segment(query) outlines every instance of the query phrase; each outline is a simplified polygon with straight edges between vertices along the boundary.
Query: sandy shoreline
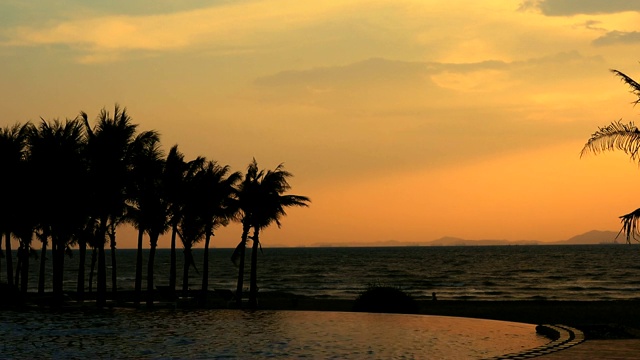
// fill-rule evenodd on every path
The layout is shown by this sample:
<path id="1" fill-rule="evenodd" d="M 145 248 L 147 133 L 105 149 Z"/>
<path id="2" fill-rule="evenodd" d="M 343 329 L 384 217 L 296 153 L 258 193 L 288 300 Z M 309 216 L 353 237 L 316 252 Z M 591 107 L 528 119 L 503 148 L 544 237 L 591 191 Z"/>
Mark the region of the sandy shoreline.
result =
<path id="1" fill-rule="evenodd" d="M 602 301 L 551 301 L 547 300 L 525 301 L 506 301 L 442 300 L 432 301 L 419 301 L 420 314 L 477 318 L 537 324 L 563 324 L 583 330 L 588 339 L 619 339 L 640 338 L 640 300 Z M 324 298 L 315 298 L 292 294 L 275 292 L 259 294 L 259 309 L 270 310 L 332 311 L 352 311 L 355 300 Z M 210 291 L 205 308 L 235 308 L 235 302 L 229 298 L 229 293 Z M 193 308 L 202 306 L 194 299 L 173 301 L 156 295 L 158 308 Z M 118 295 L 119 301 L 108 301 L 108 307 L 133 307 L 133 291 L 120 291 Z M 18 307 L 39 308 L 38 304 L 47 306 L 48 301 L 30 293 L 18 302 Z M 67 293 L 66 308 L 91 308 L 95 306 L 89 293 L 84 303 L 75 302 L 75 293 Z M 15 306 L 4 304 L 3 308 L 15 308 Z"/>

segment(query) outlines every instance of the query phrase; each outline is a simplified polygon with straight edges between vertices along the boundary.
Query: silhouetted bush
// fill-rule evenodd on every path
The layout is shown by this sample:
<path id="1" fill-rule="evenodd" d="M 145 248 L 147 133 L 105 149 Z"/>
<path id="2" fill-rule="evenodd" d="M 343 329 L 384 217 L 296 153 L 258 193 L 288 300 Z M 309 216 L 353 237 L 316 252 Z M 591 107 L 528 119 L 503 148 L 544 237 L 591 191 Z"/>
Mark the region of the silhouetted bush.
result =
<path id="1" fill-rule="evenodd" d="M 391 313 L 395 313 L 414 314 L 419 313 L 419 305 L 411 296 L 398 288 L 390 286 L 385 286 L 376 285 L 368 287 L 356 300 L 353 307 L 353 311 L 360 312 Z"/>

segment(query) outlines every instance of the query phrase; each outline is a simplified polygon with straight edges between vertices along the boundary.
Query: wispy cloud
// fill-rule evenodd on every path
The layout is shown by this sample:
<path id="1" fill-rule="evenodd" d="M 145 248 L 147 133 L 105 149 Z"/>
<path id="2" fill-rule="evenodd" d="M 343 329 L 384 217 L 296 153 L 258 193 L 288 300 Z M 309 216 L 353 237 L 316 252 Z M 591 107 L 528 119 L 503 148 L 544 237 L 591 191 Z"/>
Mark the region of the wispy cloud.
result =
<path id="1" fill-rule="evenodd" d="M 122 53 L 133 51 L 165 51 L 181 49 L 203 43 L 213 43 L 226 47 L 240 43 L 258 45 L 260 39 L 275 33 L 288 31 L 318 21 L 333 13 L 348 11 L 350 4 L 338 1 L 321 2 L 310 6 L 303 2 L 288 0 L 229 3 L 212 7 L 168 14 L 135 16 L 129 15 L 111 15 L 69 20 L 43 26 L 23 26 L 10 29 L 4 34 L 3 46 L 27 46 L 62 45 L 79 50 L 82 54 L 79 60 L 83 62 L 111 61 L 119 58 Z"/>
<path id="2" fill-rule="evenodd" d="M 525 10 L 528 9 L 536 9 L 541 11 L 544 15 L 551 16 L 569 16 L 581 14 L 608 14 L 629 11 L 633 11 L 640 12 L 640 2 L 636 1 L 622 0 L 609 0 L 605 1 L 601 0 L 526 0 L 521 3 L 520 8 Z"/>
<path id="3" fill-rule="evenodd" d="M 640 43 L 640 32 L 636 31 L 630 32 L 612 31 L 594 40 L 593 44 L 597 46 L 603 46 L 617 44 L 636 44 Z"/>

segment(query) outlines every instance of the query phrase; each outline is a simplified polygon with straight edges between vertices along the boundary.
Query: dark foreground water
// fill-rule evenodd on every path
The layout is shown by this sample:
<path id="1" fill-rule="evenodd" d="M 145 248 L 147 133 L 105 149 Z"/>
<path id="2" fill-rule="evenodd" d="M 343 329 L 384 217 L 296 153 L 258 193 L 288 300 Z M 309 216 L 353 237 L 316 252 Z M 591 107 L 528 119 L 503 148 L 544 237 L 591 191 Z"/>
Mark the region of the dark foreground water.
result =
<path id="1" fill-rule="evenodd" d="M 350 248 L 266 248 L 259 255 L 259 291 L 282 291 L 321 298 L 353 299 L 370 284 L 397 285 L 419 299 L 430 299 L 432 292 L 436 292 L 439 299 L 458 300 L 531 300 L 538 299 L 561 300 L 595 300 L 640 299 L 640 245 L 587 245 L 583 246 L 525 246 Z M 230 260 L 232 249 L 213 249 L 211 253 L 209 288 L 235 289 L 237 269 Z M 118 250 L 118 288 L 133 289 L 135 269 L 135 250 Z M 155 265 L 155 285 L 168 285 L 169 250 L 158 250 Z M 72 291 L 76 289 L 77 253 L 71 258 L 67 258 L 65 288 Z M 30 291 L 37 291 L 37 260 L 31 260 Z M 191 269 L 189 282 L 192 289 L 201 288 L 201 274 Z M 182 251 L 178 250 L 178 284 L 182 283 Z M 195 250 L 194 255 L 198 270 L 202 270 L 202 250 Z M 143 276 L 146 276 L 146 254 Z M 6 276 L 3 272 L 0 280 L 4 281 Z M 109 287 L 111 275 L 108 268 Z M 106 260 L 110 264 L 109 251 Z M 90 269 L 87 263 L 87 278 Z M 50 277 L 46 285 L 50 287 Z"/>
<path id="2" fill-rule="evenodd" d="M 128 309 L 119 309 L 111 311 L 25 312 L 0 311 L 0 359 L 95 359 L 263 359 L 267 358 L 296 359 L 475 359 L 492 357 L 532 349 L 551 341 L 536 334 L 534 325 L 486 320 L 413 315 L 317 312 L 206 310 L 179 311 L 161 310 L 145 312 Z"/>

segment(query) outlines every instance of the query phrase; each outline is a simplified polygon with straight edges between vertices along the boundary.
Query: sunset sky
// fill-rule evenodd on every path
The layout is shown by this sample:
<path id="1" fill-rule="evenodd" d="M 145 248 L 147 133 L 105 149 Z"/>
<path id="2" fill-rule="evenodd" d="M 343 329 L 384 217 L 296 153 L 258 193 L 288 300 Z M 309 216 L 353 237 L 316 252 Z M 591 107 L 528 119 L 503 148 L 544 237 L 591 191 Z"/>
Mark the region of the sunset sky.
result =
<path id="1" fill-rule="evenodd" d="M 461 238 L 557 241 L 592 230 L 619 230 L 618 216 L 640 207 L 640 168 L 620 152 L 580 158 L 580 149 L 596 129 L 618 119 L 640 122 L 640 107 L 633 107 L 634 95 L 608 69 L 617 69 L 640 81 L 640 0 L 469 0 L 447 1 L 411 0 L 352 0 L 308 2 L 293 0 L 197 0 L 33 1 L 7 0 L 0 2 L 0 127 L 30 121 L 74 118 L 82 109 L 93 120 L 101 108 L 112 109 L 115 103 L 125 106 L 140 130 L 159 130 L 165 150 L 177 143 L 189 159 L 202 155 L 243 172 L 254 156 L 262 168 L 272 168 L 281 163 L 294 174 L 292 193 L 311 197 L 310 208 L 290 210 L 280 230 L 271 227 L 261 235 L 265 247 L 277 245 L 309 245 L 321 242 L 426 241 L 450 235 Z M 235 246 L 241 237 L 238 224 L 218 231 L 213 245 L 217 247 Z M 119 248 L 134 247 L 135 237 L 129 228 L 119 232 Z"/>

